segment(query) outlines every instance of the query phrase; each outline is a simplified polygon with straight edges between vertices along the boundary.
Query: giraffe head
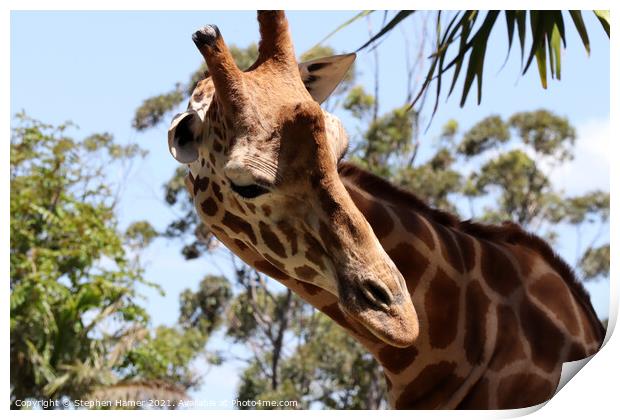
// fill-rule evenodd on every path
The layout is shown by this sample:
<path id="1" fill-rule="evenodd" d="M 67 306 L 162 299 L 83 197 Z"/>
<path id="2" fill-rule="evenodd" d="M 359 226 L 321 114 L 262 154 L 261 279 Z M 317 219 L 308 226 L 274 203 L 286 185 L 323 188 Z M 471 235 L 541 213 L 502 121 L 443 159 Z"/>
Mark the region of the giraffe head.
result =
<path id="1" fill-rule="evenodd" d="M 343 77 L 355 58 L 353 54 L 331 57 L 297 65 L 284 12 L 258 12 L 261 39 L 258 60 L 245 72 L 238 69 L 217 27 L 212 25 L 203 27 L 193 35 L 193 40 L 206 61 L 210 76 L 197 85 L 187 111 L 175 117 L 169 131 L 169 146 L 172 154 L 178 161 L 189 164 L 189 188 L 200 216 L 216 235 L 226 235 L 241 249 L 250 248 L 287 276 L 315 285 L 336 296 L 342 310 L 384 342 L 399 347 L 410 346 L 418 336 L 418 319 L 403 277 L 381 246 L 371 227 L 351 199 L 338 175 L 337 164 L 347 148 L 347 136 L 339 120 L 322 110 L 319 105 L 333 90 Z M 255 266 L 260 270 L 270 272 L 266 266 Z"/>

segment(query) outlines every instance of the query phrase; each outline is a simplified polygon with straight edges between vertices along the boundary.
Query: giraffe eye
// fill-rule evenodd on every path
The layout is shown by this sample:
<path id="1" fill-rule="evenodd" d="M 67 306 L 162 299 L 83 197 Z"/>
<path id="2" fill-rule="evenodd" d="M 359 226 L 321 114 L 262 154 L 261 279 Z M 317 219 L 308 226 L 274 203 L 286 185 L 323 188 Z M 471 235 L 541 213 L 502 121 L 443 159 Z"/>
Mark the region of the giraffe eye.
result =
<path id="1" fill-rule="evenodd" d="M 230 182 L 231 189 L 236 193 L 244 198 L 249 199 L 255 198 L 269 192 L 268 188 L 255 184 L 245 185 L 243 186 L 235 184 L 232 182 Z"/>

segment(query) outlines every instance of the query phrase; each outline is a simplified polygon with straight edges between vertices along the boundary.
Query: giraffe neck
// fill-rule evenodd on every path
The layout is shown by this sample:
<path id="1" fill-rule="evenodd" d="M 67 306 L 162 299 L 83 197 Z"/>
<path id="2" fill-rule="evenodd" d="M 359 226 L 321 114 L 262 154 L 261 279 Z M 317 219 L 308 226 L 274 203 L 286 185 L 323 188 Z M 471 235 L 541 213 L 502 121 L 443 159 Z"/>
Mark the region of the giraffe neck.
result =
<path id="1" fill-rule="evenodd" d="M 398 408 L 433 408 L 450 405 L 452 399 L 460 400 L 459 391 L 466 390 L 466 385 L 475 379 L 477 363 L 483 355 L 485 343 L 492 344 L 492 337 L 488 336 L 481 340 L 475 340 L 470 336 L 476 332 L 465 328 L 466 318 L 462 301 L 468 284 L 472 277 L 468 270 L 473 262 L 455 249 L 465 245 L 473 249 L 475 243 L 457 244 L 449 229 L 430 221 L 422 214 L 397 202 L 380 199 L 365 185 L 350 175 L 350 169 L 345 165 L 341 171 L 341 178 L 356 205 L 367 219 L 385 250 L 403 275 L 419 317 L 420 335 L 415 345 L 403 349 L 377 343 L 369 349 L 384 368 L 391 406 Z M 473 314 L 468 320 L 480 332 L 480 325 L 485 323 L 484 315 Z M 470 344 L 469 351 L 464 353 L 462 345 L 467 340 Z"/>
<path id="2" fill-rule="evenodd" d="M 366 218 L 385 250 L 403 275 L 419 317 L 420 335 L 414 346 L 401 349 L 384 344 L 363 326 L 345 315 L 340 309 L 335 296 L 319 287 L 291 278 L 241 241 L 229 238 L 217 225 L 211 226 L 218 239 L 248 264 L 277 279 L 309 303 L 329 316 L 372 353 L 384 369 L 391 405 L 396 408 L 513 408 L 537 404 L 551 397 L 558 381 L 562 362 L 587 357 L 599 348 L 604 332 L 595 317 L 587 296 L 581 300 L 540 254 L 548 251 L 514 244 L 518 232 L 490 234 L 477 225 L 470 225 L 466 233 L 457 227 L 452 217 L 428 208 L 416 198 L 357 168 L 345 164 L 340 167 L 340 177 L 354 202 Z M 195 192 L 198 180 L 187 179 L 190 193 Z"/>
<path id="3" fill-rule="evenodd" d="M 587 357 L 598 349 L 604 336 L 587 297 L 575 291 L 570 279 L 563 278 L 564 268 L 538 254 L 547 252 L 543 245 L 533 248 L 520 244 L 522 230 L 486 232 L 482 226 L 464 223 L 473 235 L 460 229 L 452 216 L 430 209 L 415 197 L 401 191 L 378 178 L 348 164 L 340 166 L 341 179 L 356 205 L 363 213 L 386 251 L 403 275 L 419 317 L 420 335 L 415 345 L 401 349 L 374 342 L 364 343 L 384 368 L 391 405 L 396 408 L 514 408 L 537 404 L 551 397 L 556 388 L 563 362 Z M 542 240 L 524 233 L 526 239 L 535 243 Z"/>

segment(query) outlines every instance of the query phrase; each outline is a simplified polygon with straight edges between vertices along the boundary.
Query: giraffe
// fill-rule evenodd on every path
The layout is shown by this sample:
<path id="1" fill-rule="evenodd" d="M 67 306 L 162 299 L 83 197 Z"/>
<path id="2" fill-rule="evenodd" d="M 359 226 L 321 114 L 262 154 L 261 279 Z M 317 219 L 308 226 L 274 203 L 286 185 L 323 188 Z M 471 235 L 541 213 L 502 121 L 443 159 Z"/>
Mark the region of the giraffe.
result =
<path id="1" fill-rule="evenodd" d="M 319 107 L 345 74 L 355 57 L 350 54 L 297 64 L 284 12 L 257 12 L 261 37 L 257 62 L 244 72 L 237 68 L 216 25 L 208 25 L 194 33 L 193 40 L 206 61 L 210 75 L 196 85 L 187 110 L 173 118 L 167 138 L 172 156 L 189 167 L 185 182 L 200 218 L 219 240 L 246 263 L 277 280 L 338 323 L 376 358 L 383 368 L 391 406 L 397 409 L 497 409 L 527 407 L 549 400 L 556 388 L 563 362 L 585 358 L 599 350 L 605 333 L 595 314 L 588 295 L 565 262 L 559 258 L 545 241 L 512 223 L 493 226 L 458 220 L 455 216 L 429 207 L 413 194 L 351 164 L 341 161 L 349 142 L 340 120 Z"/>

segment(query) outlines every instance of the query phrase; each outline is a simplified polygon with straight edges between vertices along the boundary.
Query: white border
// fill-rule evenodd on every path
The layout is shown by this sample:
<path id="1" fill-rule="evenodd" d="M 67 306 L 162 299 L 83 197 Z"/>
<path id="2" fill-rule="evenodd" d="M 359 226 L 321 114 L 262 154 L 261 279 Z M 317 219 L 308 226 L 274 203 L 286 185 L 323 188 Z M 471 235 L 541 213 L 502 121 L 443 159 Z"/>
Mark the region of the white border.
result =
<path id="1" fill-rule="evenodd" d="M 321 411 L 320 417 L 333 418 L 386 415 L 398 418 L 441 418 L 457 416 L 461 418 L 501 418 L 514 417 L 534 412 L 533 416 L 537 418 L 608 418 L 611 413 L 618 413 L 617 383 L 619 370 L 619 341 L 611 336 L 616 323 L 618 311 L 618 266 L 612 252 L 610 290 L 609 329 L 604 347 L 579 374 L 578 379 L 569 382 L 548 404 L 528 409 L 487 412 L 474 411 L 442 412 L 417 411 L 413 413 L 392 411 L 379 413 L 358 411 L 341 412 Z M 9 278 L 9 205 L 10 201 L 8 137 L 10 133 L 10 79 L 8 62 L 10 43 L 10 10 L 202 10 L 207 9 L 218 10 L 253 9 L 257 7 L 257 2 L 228 0 L 219 2 L 203 0 L 181 0 L 171 1 L 153 0 L 146 2 L 123 0 L 116 0 L 81 2 L 73 0 L 60 0 L 53 3 L 41 0 L 4 0 L 2 4 L 1 26 L 3 63 L 0 67 L 3 97 L 1 103 L 1 131 L 6 137 L 0 152 L 0 159 L 4 181 L 0 185 L 2 200 L 0 207 L 0 216 L 3 222 L 0 231 L 0 241 L 3 253 L 2 272 Z M 415 7 L 419 9 L 494 9 L 499 5 L 496 1 L 470 1 L 466 3 L 442 0 L 409 2 L 388 0 L 380 2 L 363 0 L 340 2 L 336 5 L 333 1 L 316 0 L 311 3 L 302 2 L 296 3 L 281 1 L 260 1 L 260 8 L 285 8 L 291 10 L 311 10 L 405 9 Z M 616 27 L 618 21 L 613 3 L 609 1 L 550 1 L 544 2 L 527 0 L 516 2 L 502 2 L 500 6 L 506 9 L 517 8 L 582 9 L 586 7 L 598 9 L 611 9 L 612 27 Z M 3 365 L 0 373 L 5 380 L 2 395 L 6 396 L 6 409 L 10 390 L 9 377 L 8 321 L 9 296 L 8 291 L 2 295 L 2 307 L 5 311 L 4 320 L 1 324 Z M 619 73 L 617 45 L 611 40 L 611 132 L 618 133 L 618 86 L 617 77 Z M 245 412 L 237 411 L 207 412 L 197 410 L 191 411 L 175 412 L 177 416 L 201 417 L 212 416 L 218 418 L 223 416 L 237 418 L 248 415 L 273 419 L 291 416 L 291 412 Z M 620 226 L 615 216 L 617 206 L 615 198 L 619 192 L 618 179 L 620 167 L 611 166 L 611 242 L 617 243 Z M 35 417 L 110 416 L 109 412 L 76 411 L 72 412 L 10 412 L 14 417 L 31 416 Z M 170 412 L 148 412 L 122 411 L 113 413 L 116 417 L 147 415 L 151 418 L 169 417 Z M 619 138 L 611 138 L 610 156 L 620 156 Z M 315 418 L 316 412 L 300 411 L 295 416 Z"/>

